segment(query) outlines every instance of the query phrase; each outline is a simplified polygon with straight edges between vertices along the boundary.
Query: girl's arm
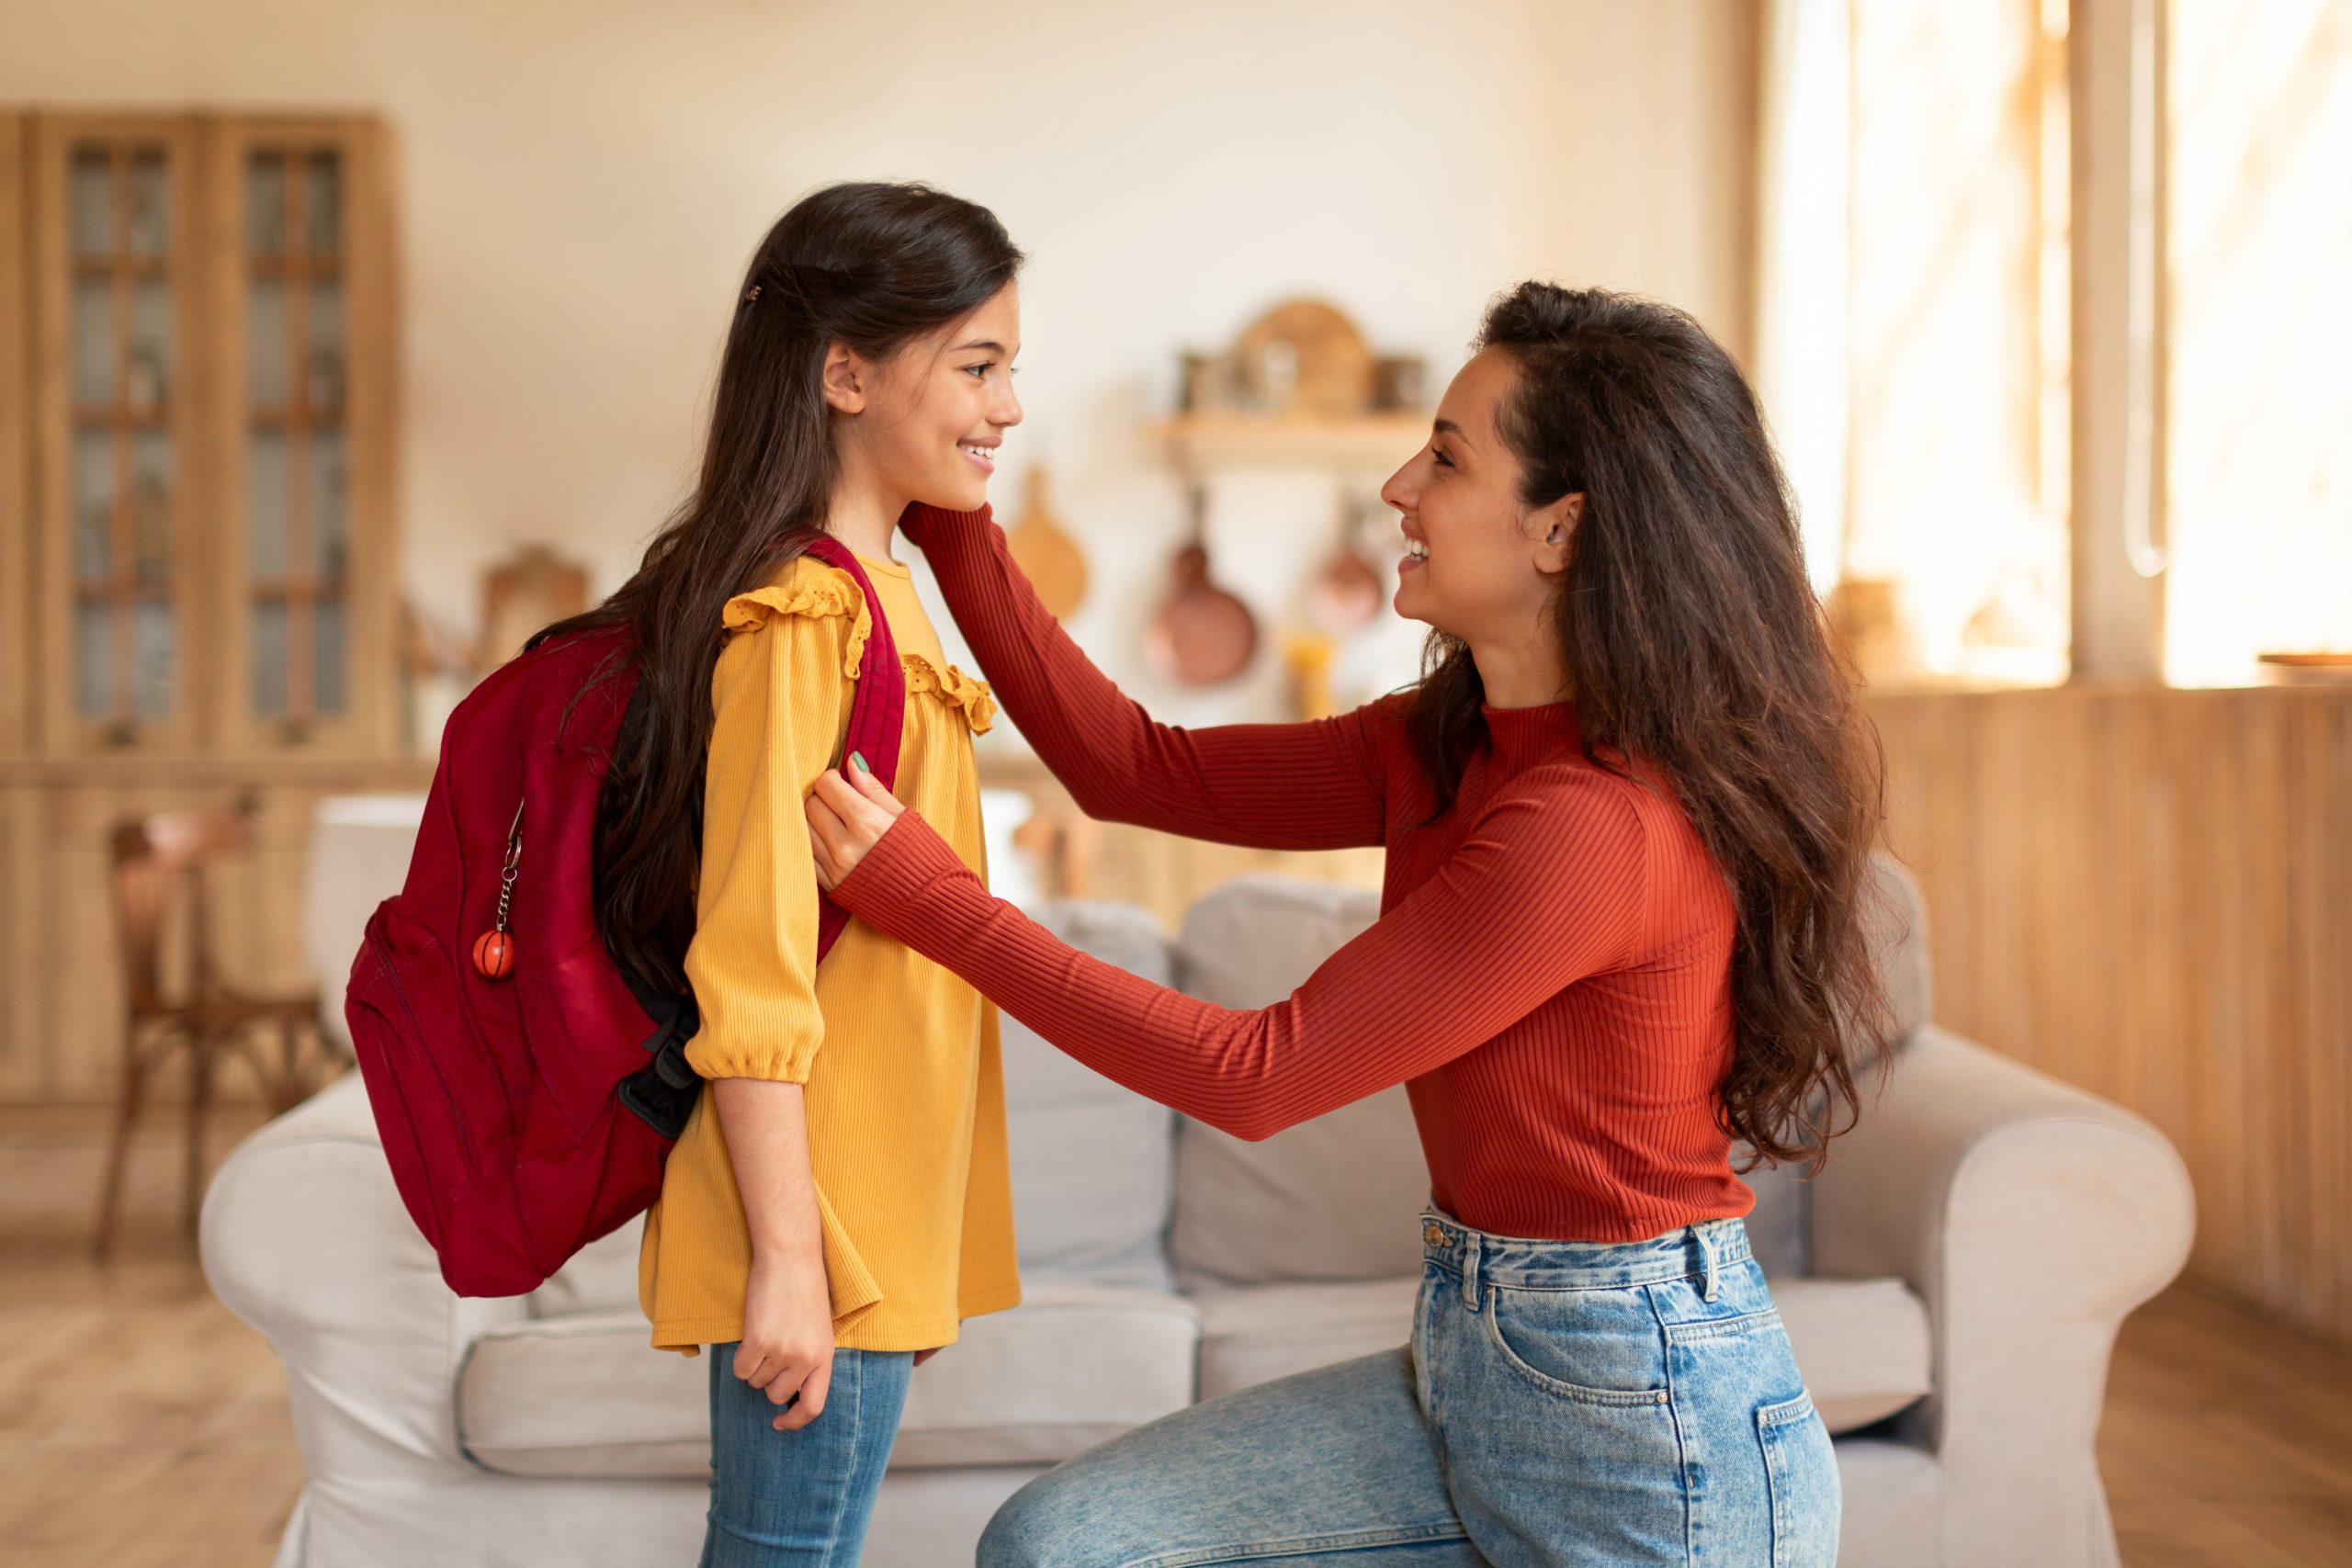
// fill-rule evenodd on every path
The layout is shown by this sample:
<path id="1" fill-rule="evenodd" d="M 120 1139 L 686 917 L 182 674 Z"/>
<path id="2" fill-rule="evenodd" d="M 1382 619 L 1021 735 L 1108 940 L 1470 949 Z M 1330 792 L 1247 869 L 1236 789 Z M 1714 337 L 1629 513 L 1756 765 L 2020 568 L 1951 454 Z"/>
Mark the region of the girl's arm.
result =
<path id="1" fill-rule="evenodd" d="M 1635 956 L 1649 923 L 1646 833 L 1623 784 L 1589 767 L 1563 763 L 1529 770 L 1493 803 L 1441 871 L 1331 955 L 1284 1001 L 1259 1010 L 1227 1010 L 1155 984 L 1070 947 L 989 891 L 917 812 L 901 808 L 865 773 L 853 784 L 831 771 L 819 780 L 808 816 L 820 877 L 855 915 L 949 968 L 1060 1049 L 1117 1082 L 1237 1136 L 1256 1140 L 1427 1072 L 1489 1040 L 1571 983 Z"/>
<path id="2" fill-rule="evenodd" d="M 808 1143 L 803 1084 L 789 1081 L 721 1077 L 708 1084 L 741 1194 L 752 1244 L 752 1260 L 743 1314 L 743 1331 L 731 1371 L 779 1405 L 797 1393 L 797 1404 L 771 1423 L 778 1430 L 796 1430 L 814 1421 L 825 1407 L 834 1346 L 831 1303 Z"/>
<path id="3" fill-rule="evenodd" d="M 1131 823 L 1203 840 L 1268 849 L 1323 849 L 1379 844 L 1384 840 L 1385 784 L 1380 730 L 1396 722 L 1403 698 L 1387 696 L 1346 714 L 1307 722 L 1240 724 L 1191 729 L 1157 723 L 1092 664 L 1040 602 L 988 509 L 960 514 L 918 504 L 901 517 L 900 531 L 931 560 L 944 597 L 999 701 L 1082 810 L 1097 819 Z"/>
<path id="4" fill-rule="evenodd" d="M 789 613 L 790 593 L 731 600 L 727 610 L 729 635 L 713 676 L 714 727 L 707 757 L 697 921 L 684 964 L 702 1020 L 684 1055 L 709 1084 L 752 1245 L 741 1339 L 731 1370 L 780 1405 L 797 1393 L 799 1402 L 773 1423 L 781 1430 L 805 1427 L 823 1411 L 834 1347 L 834 1318 L 820 1209 L 811 1164 L 804 1089 L 825 1031 L 814 991 L 820 898 L 800 815 L 806 784 L 827 767 L 840 705 L 840 677 L 851 625 L 843 618 Z"/>

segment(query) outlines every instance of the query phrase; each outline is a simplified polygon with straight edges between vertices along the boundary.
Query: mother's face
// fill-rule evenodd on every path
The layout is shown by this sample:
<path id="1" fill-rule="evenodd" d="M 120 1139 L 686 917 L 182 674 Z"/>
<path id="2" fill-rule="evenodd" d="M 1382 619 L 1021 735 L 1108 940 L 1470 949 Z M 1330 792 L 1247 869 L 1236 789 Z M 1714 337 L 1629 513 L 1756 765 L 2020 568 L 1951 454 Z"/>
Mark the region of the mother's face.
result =
<path id="1" fill-rule="evenodd" d="M 1430 438 L 1382 488 L 1382 500 L 1397 510 L 1408 546 L 1393 604 L 1396 612 L 1468 641 L 1527 636 L 1544 615 L 1568 561 L 1570 537 L 1582 508 L 1581 493 L 1533 509 L 1520 500 L 1521 465 L 1500 433 L 1499 412 L 1519 381 L 1518 368 L 1506 351 L 1489 348 L 1475 355 L 1451 381 L 1436 411 Z"/>

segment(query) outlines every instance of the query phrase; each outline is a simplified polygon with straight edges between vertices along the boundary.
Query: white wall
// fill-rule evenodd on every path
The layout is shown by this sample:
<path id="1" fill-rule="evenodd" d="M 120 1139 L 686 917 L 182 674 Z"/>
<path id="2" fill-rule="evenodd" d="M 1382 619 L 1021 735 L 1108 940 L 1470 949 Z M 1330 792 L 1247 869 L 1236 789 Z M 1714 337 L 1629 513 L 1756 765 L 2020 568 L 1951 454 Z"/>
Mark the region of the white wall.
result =
<path id="1" fill-rule="evenodd" d="M 1362 0 L 1317 5 L 1202 0 L 1184 7 L 1039 0 L 994 5 L 649 0 L 0 0 L 0 102 L 375 108 L 398 139 L 405 325 L 402 586 L 430 615 L 470 625 L 481 567 L 522 541 L 550 540 L 593 561 L 600 591 L 617 583 L 691 475 L 702 405 L 741 265 L 772 219 L 811 186 L 843 177 L 920 177 L 992 206 L 1033 259 L 1023 283 L 1025 423 L 1012 438 L 997 502 L 1009 519 L 1028 458 L 1052 462 L 1062 511 L 1091 550 L 1096 586 L 1071 629 L 1125 686 L 1171 722 L 1277 716 L 1278 660 L 1219 693 L 1171 692 L 1143 672 L 1135 639 L 1182 521 L 1181 496 L 1138 426 L 1170 403 L 1180 347 L 1218 348 L 1261 307 L 1295 291 L 1339 300 L 1385 351 L 1426 353 L 1441 376 L 1457 366 L 1485 299 L 1524 275 L 1640 288 L 1692 309 L 1740 353 L 1747 349 L 1755 31 L 1748 0 Z M 1293 606 L 1298 569 L 1328 547 L 1333 525 L 1328 482 L 1263 478 L 1221 491 L 1212 533 L 1223 575 L 1277 622 Z M 1343 669 L 1348 702 L 1410 678 L 1419 628 L 1396 623 Z"/>

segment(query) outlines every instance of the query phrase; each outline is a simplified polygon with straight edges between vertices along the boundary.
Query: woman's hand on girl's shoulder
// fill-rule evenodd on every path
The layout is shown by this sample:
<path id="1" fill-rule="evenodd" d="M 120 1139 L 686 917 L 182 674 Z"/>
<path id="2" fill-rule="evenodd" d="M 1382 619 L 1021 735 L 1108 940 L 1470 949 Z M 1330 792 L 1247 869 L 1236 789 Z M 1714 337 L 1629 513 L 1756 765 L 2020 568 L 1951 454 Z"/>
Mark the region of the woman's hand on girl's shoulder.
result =
<path id="1" fill-rule="evenodd" d="M 819 880 L 828 893 L 834 889 L 906 808 L 865 766 L 861 754 L 853 751 L 851 769 L 831 768 L 818 778 L 805 806 Z"/>

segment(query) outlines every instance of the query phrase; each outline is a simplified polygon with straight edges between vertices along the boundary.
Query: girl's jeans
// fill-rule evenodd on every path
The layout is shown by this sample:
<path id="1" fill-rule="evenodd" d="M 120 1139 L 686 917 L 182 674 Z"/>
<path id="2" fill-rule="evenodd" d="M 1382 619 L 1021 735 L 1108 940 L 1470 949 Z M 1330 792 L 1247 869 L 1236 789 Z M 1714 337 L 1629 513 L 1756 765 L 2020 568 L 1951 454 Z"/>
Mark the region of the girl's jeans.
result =
<path id="1" fill-rule="evenodd" d="M 1835 1461 L 1740 1220 L 1706 1221 L 1645 1242 L 1608 1245 L 1507 1237 L 1472 1229 L 1433 1207 L 1420 1215 L 1425 1264 L 1409 1346 L 1253 1387 L 1179 1412 L 1079 1455 L 1015 1493 L 991 1521 L 978 1551 L 981 1568 L 1149 1568 L 1270 1562 L 1290 1568 L 1521 1568 L 1568 1564 L 1832 1568 L 1838 1541 L 1841 1491 Z"/>
<path id="2" fill-rule="evenodd" d="M 835 1349 L 826 1405 L 815 1420 L 797 1431 L 776 1431 L 769 1424 L 785 1410 L 732 1373 L 737 1341 L 708 1346 L 713 1472 L 701 1568 L 854 1568 L 904 1406 L 913 1353 Z"/>

